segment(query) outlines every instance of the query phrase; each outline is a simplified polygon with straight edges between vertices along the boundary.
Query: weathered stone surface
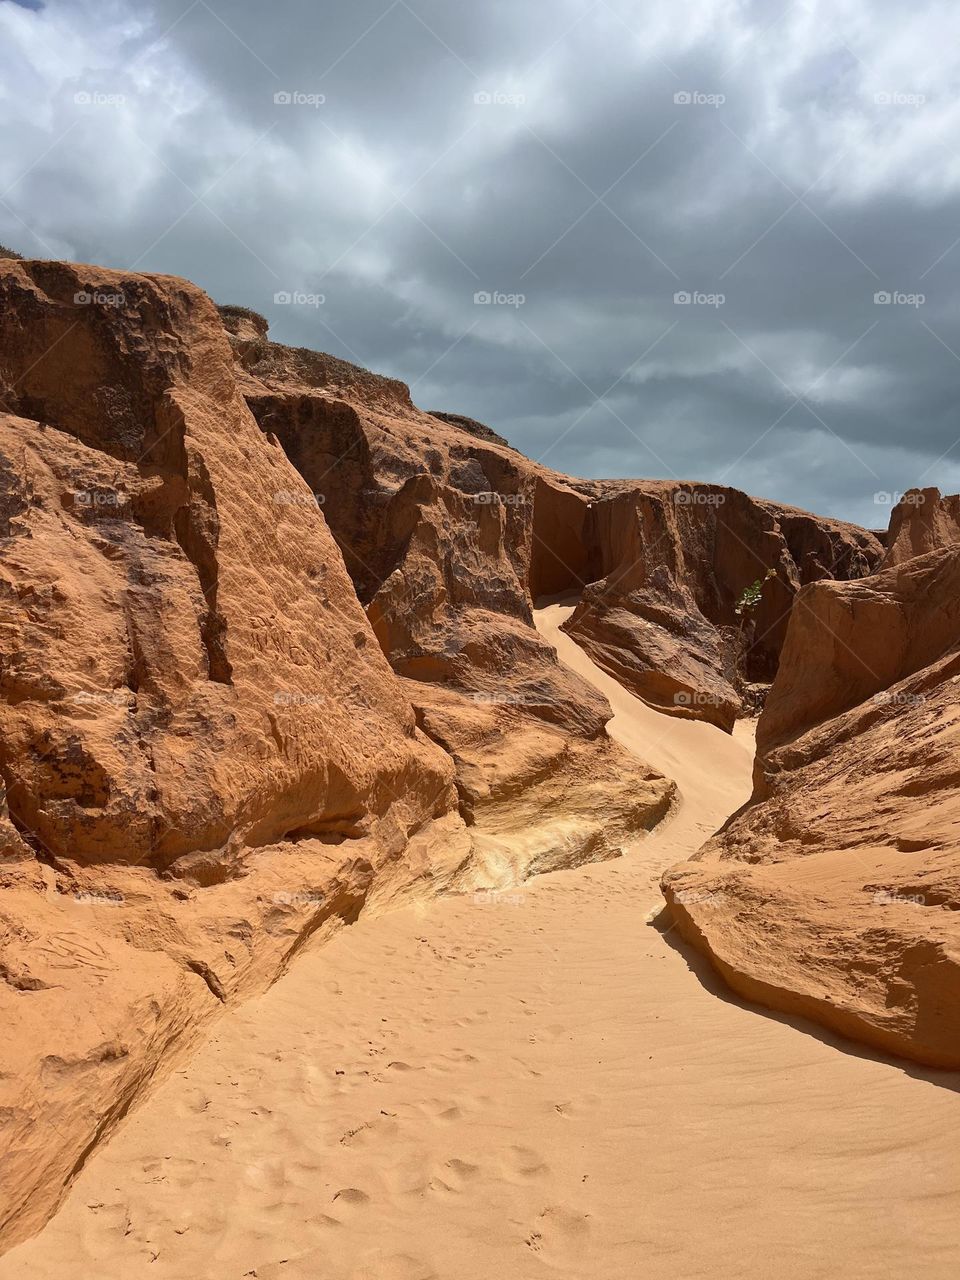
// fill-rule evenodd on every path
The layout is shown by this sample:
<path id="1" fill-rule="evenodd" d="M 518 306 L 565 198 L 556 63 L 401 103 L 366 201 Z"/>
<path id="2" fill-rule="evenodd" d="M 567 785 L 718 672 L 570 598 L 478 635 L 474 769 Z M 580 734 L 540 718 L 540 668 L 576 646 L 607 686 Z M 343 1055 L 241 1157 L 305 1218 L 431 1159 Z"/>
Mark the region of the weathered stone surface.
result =
<path id="1" fill-rule="evenodd" d="M 516 882 L 536 870 L 612 855 L 666 812 L 674 788 L 607 739 L 605 700 L 578 687 L 530 625 L 525 514 L 492 495 L 512 473 L 497 448 L 489 477 L 473 453 L 474 436 L 414 410 L 405 387 L 315 353 L 284 353 L 289 375 L 310 379 L 307 391 L 273 393 L 237 365 L 224 322 L 240 355 L 262 348 L 264 326 L 246 312 L 221 317 L 201 291 L 183 281 L 60 263 L 5 261 L 0 272 L 0 539 L 0 1015 L 8 1032 L 0 1049 L 0 1242 L 6 1246 L 43 1222 L 84 1157 L 224 1005 L 269 983 L 306 942 L 402 895 Z M 428 708 L 437 673 L 447 688 L 442 712 Z M 331 471 L 331 462 L 355 449 L 355 471 Z M 394 416 L 415 422 L 413 436 L 390 430 Z"/>
<path id="2" fill-rule="evenodd" d="M 939 489 L 931 488 L 913 489 L 904 494 L 891 513 L 890 525 L 886 538 L 886 553 L 881 567 L 894 565 L 937 548 L 960 543 L 960 495 L 941 496 Z"/>
<path id="3" fill-rule="evenodd" d="M 872 570 L 883 553 L 877 538 L 857 527 L 758 500 L 730 488 L 669 482 L 611 483 L 593 485 L 594 497 L 585 519 L 589 585 L 565 629 L 585 648 L 593 659 L 644 701 L 666 713 L 705 719 L 729 731 L 742 711 L 745 685 L 774 678 L 795 595 L 803 584 L 823 578 L 858 578 Z M 755 612 L 737 615 L 737 605 L 745 589 L 759 579 L 763 595 Z"/>
<path id="4" fill-rule="evenodd" d="M 310 939 L 411 895 L 512 885 L 534 873 L 617 856 L 668 812 L 676 788 L 607 737 L 608 703 L 565 667 L 531 624 L 535 597 L 586 592 L 570 628 L 594 657 L 657 707 L 729 724 L 742 706 L 743 681 L 772 676 L 796 588 L 821 577 L 860 577 L 880 556 L 873 536 L 713 486 L 575 481 L 532 463 L 472 420 L 417 410 L 405 385 L 322 354 L 270 344 L 263 319 L 243 308 L 217 308 L 189 283 L 62 263 L 4 260 L 0 273 L 0 1014 L 11 1031 L 0 1048 L 0 1245 L 12 1242 L 44 1220 L 83 1158 L 225 1004 L 266 986 Z M 739 593 L 767 567 L 776 569 L 745 642 L 735 637 Z"/>
<path id="5" fill-rule="evenodd" d="M 758 758 L 753 801 L 690 861 L 667 872 L 663 889 L 682 933 L 707 953 L 736 991 L 775 1008 L 806 1015 L 876 1047 L 937 1066 L 960 1068 L 960 806 L 957 789 L 960 748 L 960 548 L 948 547 L 897 563 L 864 581 L 808 585 L 797 597 L 777 677 L 758 727 Z"/>
<path id="6" fill-rule="evenodd" d="M 417 728 L 415 714 L 373 635 L 325 522 L 281 448 L 266 441 L 237 389 L 232 352 L 214 307 L 199 290 L 179 280 L 126 275 L 69 264 L 10 262 L 0 274 L 0 533 L 0 771 L 6 796 L 0 829 L 0 1004 L 9 1034 L 0 1050 L 5 1155 L 0 1172 L 5 1239 L 42 1220 L 83 1152 L 104 1134 L 176 1043 L 192 1034 L 221 1002 L 270 981 L 305 935 L 357 913 L 377 875 L 391 873 L 406 847 L 446 824 L 461 828 L 451 759 Z"/>

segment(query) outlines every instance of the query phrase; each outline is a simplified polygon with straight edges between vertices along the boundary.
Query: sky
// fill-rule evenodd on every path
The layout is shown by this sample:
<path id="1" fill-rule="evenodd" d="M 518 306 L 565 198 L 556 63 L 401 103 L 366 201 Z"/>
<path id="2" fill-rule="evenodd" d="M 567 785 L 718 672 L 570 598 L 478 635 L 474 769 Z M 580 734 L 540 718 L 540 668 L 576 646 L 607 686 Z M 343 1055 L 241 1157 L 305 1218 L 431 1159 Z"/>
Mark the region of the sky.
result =
<path id="1" fill-rule="evenodd" d="M 492 426 L 526 454 L 570 475 L 700 479 L 882 528 L 897 495 L 915 485 L 960 489 L 960 10 L 941 0 L 670 0 L 277 0 L 0 0 L 0 242 L 28 256 L 57 257 L 192 278 L 218 302 L 247 305 L 267 316 L 274 340 L 321 349 L 407 382 L 420 407 L 467 414 Z"/>

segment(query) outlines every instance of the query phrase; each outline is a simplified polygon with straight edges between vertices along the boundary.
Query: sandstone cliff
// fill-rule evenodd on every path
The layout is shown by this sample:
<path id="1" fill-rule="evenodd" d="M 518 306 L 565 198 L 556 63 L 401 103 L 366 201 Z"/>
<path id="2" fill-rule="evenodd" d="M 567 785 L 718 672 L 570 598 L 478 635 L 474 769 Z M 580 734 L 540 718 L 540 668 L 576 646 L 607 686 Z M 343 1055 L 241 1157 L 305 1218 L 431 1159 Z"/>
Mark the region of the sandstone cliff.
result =
<path id="1" fill-rule="evenodd" d="M 910 490 L 904 494 L 892 511 L 882 567 L 898 564 L 906 560 L 934 549 L 960 543 L 960 494 L 942 497 L 939 490 L 932 488 Z"/>
<path id="2" fill-rule="evenodd" d="M 417 410 L 405 386 L 328 356 L 269 343 L 265 321 L 245 308 L 216 308 L 184 280 L 4 258 L 0 273 L 0 1012 L 9 1031 L 0 1050 L 0 1248 L 38 1226 L 93 1147 L 224 1004 L 267 985 L 306 942 L 402 895 L 510 886 L 536 872 L 617 856 L 668 813 L 676 788 L 607 737 L 608 703 L 570 674 L 531 624 L 534 598 L 585 592 L 569 628 L 600 662 L 657 707 L 730 725 L 754 683 L 775 671 L 787 614 L 799 585 L 825 577 L 861 577 L 882 554 L 872 535 L 709 485 L 575 481 L 532 463 L 472 419 Z M 757 614 L 742 628 L 734 608 L 746 585 L 772 567 Z"/>
<path id="3" fill-rule="evenodd" d="M 359 486 L 325 507 L 286 454 L 278 432 L 264 432 L 246 404 L 252 382 L 238 367 L 220 316 L 202 292 L 186 282 L 59 263 L 4 260 L 0 274 L 0 730 L 0 1008 L 7 1033 L 0 1051 L 0 1240 L 6 1245 L 40 1224 L 77 1168 L 145 1087 L 223 1004 L 268 983 L 313 934 L 323 935 L 392 894 L 515 883 L 536 870 L 614 855 L 666 813 L 674 787 L 606 738 L 604 700 L 575 688 L 531 627 L 521 564 L 502 541 L 505 509 L 487 501 L 467 507 L 477 540 L 461 550 L 450 527 L 460 509 L 381 513 Z M 353 401 L 294 403 L 321 424 L 303 448 L 318 453 L 382 398 L 383 381 L 333 361 Z M 420 630 L 401 604 L 404 592 L 415 592 L 425 631 L 441 636 L 461 690 L 419 700 Z M 377 557 L 374 578 L 392 549 L 403 545 L 404 589 L 394 576 L 370 623 L 337 541 L 357 565 L 366 550 Z M 484 583 L 483 605 L 459 617 L 458 584 L 473 574 Z M 423 422 L 456 440 L 472 437 L 419 414 L 420 448 L 435 448 Z M 396 480 L 433 493 L 411 454 Z M 367 521 L 387 537 L 382 547 L 363 541 Z M 257 341 L 256 317 L 234 318 Z M 454 449 L 450 466 L 471 468 Z"/>
<path id="4" fill-rule="evenodd" d="M 394 669 L 423 683 L 448 682 L 476 693 L 491 692 L 490 676 L 508 681 L 515 698 L 527 697 L 524 671 L 542 678 L 549 651 L 529 634 L 531 599 L 574 592 L 580 599 L 566 630 L 610 673 L 659 711 L 711 721 L 727 729 L 746 710 L 747 685 L 772 681 L 794 596 L 803 584 L 824 578 L 860 578 L 877 566 L 884 550 L 875 536 L 855 526 L 755 499 L 729 487 L 673 482 L 581 481 L 557 474 L 521 456 L 482 424 L 450 414 L 425 415 L 412 405 L 407 387 L 330 357 L 275 344 L 243 318 L 228 314 L 245 395 L 263 429 L 276 435 L 319 500 Z M 549 698 L 542 690 L 529 698 L 543 714 L 568 721 L 584 690 L 572 695 L 568 677 L 553 671 Z M 746 619 L 735 610 L 745 588 L 770 573 L 758 609 Z"/>
<path id="5" fill-rule="evenodd" d="M 803 584 L 822 579 L 860 578 L 876 566 L 883 552 L 876 537 L 856 527 L 748 497 L 739 491 L 715 486 L 668 483 L 616 484 L 598 485 L 585 522 L 590 582 L 566 628 L 594 660 L 644 701 L 665 713 L 703 718 L 728 730 L 743 711 L 749 685 L 773 680 L 795 596 Z M 763 589 L 757 609 L 738 615 L 737 607 L 745 588 L 759 580 Z"/>
<path id="6" fill-rule="evenodd" d="M 792 614 L 780 667 L 759 725 L 754 800 L 689 862 L 671 869 L 664 878 L 664 891 L 682 934 L 707 953 L 735 991 L 771 1007 L 805 1015 L 879 1048 L 937 1066 L 960 1068 L 960 874 L 955 851 L 960 830 L 957 764 L 960 747 L 960 548 L 947 546 L 907 560 L 895 551 L 889 568 L 860 582 L 814 584 L 801 591 Z"/>

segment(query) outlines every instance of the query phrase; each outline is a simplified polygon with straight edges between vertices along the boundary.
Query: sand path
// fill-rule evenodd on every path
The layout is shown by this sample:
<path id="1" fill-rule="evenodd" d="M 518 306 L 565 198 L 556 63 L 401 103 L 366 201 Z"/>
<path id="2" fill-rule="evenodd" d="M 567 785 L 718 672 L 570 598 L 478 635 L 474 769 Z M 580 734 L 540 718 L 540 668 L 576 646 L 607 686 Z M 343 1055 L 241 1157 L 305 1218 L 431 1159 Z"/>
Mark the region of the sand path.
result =
<path id="1" fill-rule="evenodd" d="M 40 1235 L 0 1260 L 0 1279 L 193 1280 L 609 1280 L 790 1277 L 956 1277 L 960 1270 L 960 1102 L 956 1078 L 883 1061 L 726 999 L 703 966 L 652 922 L 658 869 L 696 846 L 747 794 L 749 745 L 706 726 L 663 718 L 628 696 L 555 629 L 567 611 L 552 605 L 538 619 L 566 662 L 602 688 L 616 707 L 612 733 L 679 781 L 684 801 L 663 827 L 627 859 L 546 876 L 490 903 L 455 897 L 361 921 L 298 963 L 271 991 L 228 1014 L 190 1064 L 170 1077 L 88 1164 L 59 1215 Z"/>

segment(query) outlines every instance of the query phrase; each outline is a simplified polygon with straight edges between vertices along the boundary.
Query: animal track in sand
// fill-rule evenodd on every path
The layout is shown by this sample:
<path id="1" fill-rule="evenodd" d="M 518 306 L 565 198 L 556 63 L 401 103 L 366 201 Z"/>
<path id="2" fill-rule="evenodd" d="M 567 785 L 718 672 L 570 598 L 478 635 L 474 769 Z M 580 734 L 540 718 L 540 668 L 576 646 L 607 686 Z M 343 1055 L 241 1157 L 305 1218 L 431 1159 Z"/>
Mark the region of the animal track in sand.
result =
<path id="1" fill-rule="evenodd" d="M 545 1222 L 550 1228 L 567 1237 L 581 1237 L 590 1233 L 589 1215 L 563 1206 L 547 1206 L 540 1215 L 541 1221 Z"/>
<path id="2" fill-rule="evenodd" d="M 370 1128 L 369 1122 L 363 1122 L 355 1127 L 346 1131 L 339 1139 L 340 1145 L 352 1145 L 352 1141 L 357 1135 Z"/>
<path id="3" fill-rule="evenodd" d="M 555 1262 L 566 1267 L 569 1263 L 571 1255 L 579 1252 L 587 1246 L 590 1233 L 589 1215 L 561 1206 L 547 1206 L 540 1214 L 535 1228 L 527 1238 L 525 1242 L 530 1249 L 541 1256 L 545 1263 Z"/>

